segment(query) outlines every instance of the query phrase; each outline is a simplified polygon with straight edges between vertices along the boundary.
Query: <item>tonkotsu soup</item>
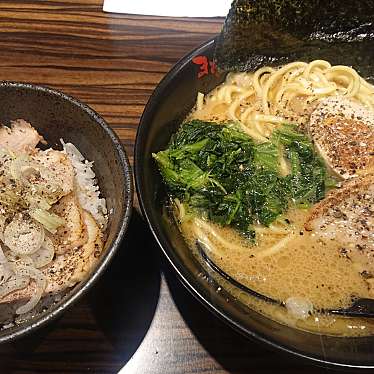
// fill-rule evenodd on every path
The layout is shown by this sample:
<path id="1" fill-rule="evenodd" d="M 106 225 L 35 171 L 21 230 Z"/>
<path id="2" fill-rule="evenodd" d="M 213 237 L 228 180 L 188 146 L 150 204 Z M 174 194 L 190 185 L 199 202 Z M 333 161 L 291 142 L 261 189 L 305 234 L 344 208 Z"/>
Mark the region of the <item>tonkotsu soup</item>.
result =
<path id="1" fill-rule="evenodd" d="M 348 308 L 359 298 L 374 298 L 374 87 L 348 66 L 331 66 L 327 61 L 317 60 L 310 63 L 296 62 L 276 68 L 264 67 L 252 73 L 230 73 L 222 84 L 206 95 L 199 93 L 195 106 L 169 144 L 168 148 L 153 155 L 169 192 L 171 210 L 185 239 L 192 251 L 221 286 L 245 304 L 275 320 L 298 328 L 318 333 L 345 336 L 369 335 L 374 333 L 374 320 L 339 316 L 328 311 Z M 255 298 L 246 288 L 264 296 Z M 231 278 L 221 277 L 224 272 Z"/>

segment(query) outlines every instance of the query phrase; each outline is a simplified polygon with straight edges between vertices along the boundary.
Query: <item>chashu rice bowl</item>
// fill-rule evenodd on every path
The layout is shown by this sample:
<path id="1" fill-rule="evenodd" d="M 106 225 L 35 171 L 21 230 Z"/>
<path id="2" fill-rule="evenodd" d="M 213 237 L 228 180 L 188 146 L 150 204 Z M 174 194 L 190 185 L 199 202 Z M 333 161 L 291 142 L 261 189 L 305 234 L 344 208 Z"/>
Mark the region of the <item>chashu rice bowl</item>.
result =
<path id="1" fill-rule="evenodd" d="M 27 319 L 40 310 L 59 299 L 73 286 L 84 279 L 96 265 L 103 249 L 107 219 L 106 200 L 102 198 L 92 169 L 93 163 L 87 160 L 73 144 L 61 141 L 63 147 L 61 151 L 45 147 L 46 143 L 41 135 L 26 121 L 19 119 L 11 123 L 11 127 L 1 126 L 0 131 L 0 301 L 0 326 L 8 327 Z M 37 144 L 44 144 L 44 149 L 38 148 Z"/>

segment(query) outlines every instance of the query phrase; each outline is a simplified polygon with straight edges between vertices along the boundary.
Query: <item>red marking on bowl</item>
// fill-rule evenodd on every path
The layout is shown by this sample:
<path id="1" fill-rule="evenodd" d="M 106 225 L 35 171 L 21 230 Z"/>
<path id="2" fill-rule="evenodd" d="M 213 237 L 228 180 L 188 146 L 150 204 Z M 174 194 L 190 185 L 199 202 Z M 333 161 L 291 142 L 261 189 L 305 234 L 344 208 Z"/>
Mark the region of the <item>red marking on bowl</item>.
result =
<path id="1" fill-rule="evenodd" d="M 193 63 L 199 65 L 200 67 L 198 74 L 199 79 L 206 75 L 210 73 L 216 75 L 217 73 L 217 67 L 214 61 L 209 60 L 206 56 L 200 55 L 195 57 L 192 60 Z"/>

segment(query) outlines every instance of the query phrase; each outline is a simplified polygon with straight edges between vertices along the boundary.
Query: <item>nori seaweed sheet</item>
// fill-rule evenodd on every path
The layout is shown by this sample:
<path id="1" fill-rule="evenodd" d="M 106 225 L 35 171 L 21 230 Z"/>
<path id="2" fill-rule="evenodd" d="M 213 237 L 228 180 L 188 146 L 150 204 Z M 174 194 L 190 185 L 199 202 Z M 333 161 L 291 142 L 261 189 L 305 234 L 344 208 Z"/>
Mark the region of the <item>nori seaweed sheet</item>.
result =
<path id="1" fill-rule="evenodd" d="M 308 1 L 294 0 L 234 0 L 220 35 L 216 40 L 215 61 L 220 69 L 226 71 L 252 71 L 262 66 L 269 65 L 279 65 L 287 62 L 299 60 L 307 62 L 317 59 L 324 59 L 335 65 L 341 64 L 354 67 L 366 78 L 374 82 L 374 0 L 312 0 Z"/>

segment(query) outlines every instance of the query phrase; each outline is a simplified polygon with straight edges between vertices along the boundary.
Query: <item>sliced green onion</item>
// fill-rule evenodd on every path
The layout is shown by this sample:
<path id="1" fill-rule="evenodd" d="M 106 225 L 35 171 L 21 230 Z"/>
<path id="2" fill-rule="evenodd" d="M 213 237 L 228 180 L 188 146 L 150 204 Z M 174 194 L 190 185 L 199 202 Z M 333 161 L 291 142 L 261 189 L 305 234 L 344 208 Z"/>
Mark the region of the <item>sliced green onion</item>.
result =
<path id="1" fill-rule="evenodd" d="M 44 228 L 53 234 L 56 233 L 58 227 L 59 227 L 64 224 L 64 220 L 62 218 L 55 214 L 39 208 L 37 208 L 29 211 L 30 216 L 41 224 L 42 224 Z"/>

